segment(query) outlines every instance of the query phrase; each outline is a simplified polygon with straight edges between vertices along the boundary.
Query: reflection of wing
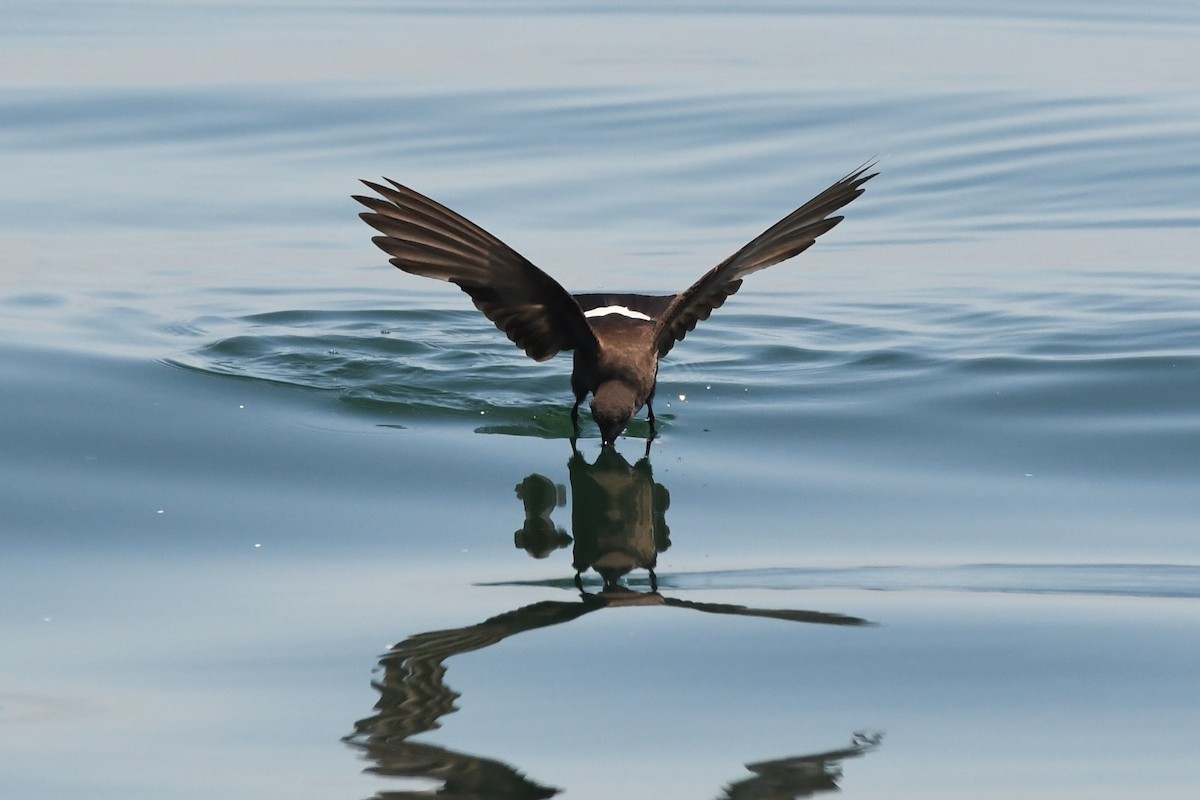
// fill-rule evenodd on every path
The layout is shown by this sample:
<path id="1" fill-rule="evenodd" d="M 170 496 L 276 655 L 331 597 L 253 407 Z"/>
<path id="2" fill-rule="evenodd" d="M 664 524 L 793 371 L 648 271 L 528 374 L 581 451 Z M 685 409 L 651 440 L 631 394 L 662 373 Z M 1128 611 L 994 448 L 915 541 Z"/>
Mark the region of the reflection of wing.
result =
<path id="1" fill-rule="evenodd" d="M 755 609 L 737 605 L 688 601 L 671 598 L 662 598 L 665 605 L 692 609 L 708 613 L 770 618 L 792 621 L 821 624 L 858 626 L 875 624 L 861 618 L 838 614 L 814 611 L 779 609 Z"/>
<path id="2" fill-rule="evenodd" d="M 409 739 L 437 727 L 441 717 L 453 711 L 457 694 L 444 683 L 447 658 L 487 647 L 518 633 L 563 623 L 608 606 L 639 605 L 669 605 L 714 613 L 767 617 L 795 621 L 847 625 L 870 624 L 857 618 L 819 612 L 757 609 L 725 604 L 687 602 L 619 587 L 594 595 L 585 594 L 578 602 L 542 601 L 489 619 L 475 625 L 414 635 L 396 645 L 380 659 L 381 676 L 373 685 L 380 694 L 375 715 L 355 723 L 355 732 L 345 740 L 362 751 L 373 764 L 368 771 L 387 776 L 430 779 L 442 784 L 440 795 L 476 800 L 545 800 L 560 791 L 529 780 L 514 768 L 501 762 Z M 842 751 L 747 766 L 758 776 L 727 787 L 727 800 L 751 800 L 802 795 L 769 793 L 775 786 L 814 786 L 813 774 L 831 783 L 839 775 L 824 765 L 866 750 L 866 745 Z M 384 791 L 376 796 L 382 800 L 405 800 L 431 796 L 428 792 Z M 796 775 L 809 775 L 810 784 L 799 782 Z"/>
<path id="3" fill-rule="evenodd" d="M 388 776 L 427 778 L 442 782 L 446 793 L 461 798 L 510 798 L 514 800 L 538 800 L 556 795 L 558 790 L 539 785 L 503 763 L 423 743 L 407 741 L 410 737 L 438 727 L 438 718 L 453 711 L 457 695 L 444 682 L 446 658 L 481 649 L 517 633 L 566 622 L 603 606 L 599 603 L 545 601 L 505 613 L 469 627 L 417 634 L 399 643 L 380 659 L 383 676 L 373 684 L 380 693 L 375 715 L 355 723 L 355 733 L 345 740 L 361 749 L 374 764 L 370 771 Z M 386 792 L 379 796 L 386 798 L 428 797 L 427 793 Z"/>
<path id="4" fill-rule="evenodd" d="M 392 746 L 376 742 L 362 745 L 367 757 L 379 764 L 368 771 L 389 777 L 412 778 L 426 778 L 444 782 L 444 790 L 436 795 L 426 791 L 381 791 L 372 800 L 427 800 L 435 796 L 447 796 L 463 800 L 544 800 L 558 794 L 560 790 L 538 784 L 502 762 L 456 752 L 434 745 L 406 741 Z"/>
<path id="5" fill-rule="evenodd" d="M 861 756 L 875 747 L 881 739 L 881 735 L 869 736 L 858 734 L 850 747 L 816 754 L 790 757 L 745 765 L 756 776 L 728 785 L 720 800 L 772 800 L 809 797 L 818 793 L 838 790 L 837 781 L 842 777 L 840 760 Z"/>
<path id="6" fill-rule="evenodd" d="M 444 684 L 445 660 L 453 656 L 487 647 L 515 634 L 572 620 L 599 607 L 594 603 L 544 601 L 502 614 L 475 625 L 462 628 L 417 634 L 396 645 L 379 660 L 384 676 L 374 684 L 381 696 L 376 706 L 378 714 L 357 723 L 354 738 L 367 737 L 405 738 L 438 727 L 437 719 L 454 710 L 455 693 Z"/>

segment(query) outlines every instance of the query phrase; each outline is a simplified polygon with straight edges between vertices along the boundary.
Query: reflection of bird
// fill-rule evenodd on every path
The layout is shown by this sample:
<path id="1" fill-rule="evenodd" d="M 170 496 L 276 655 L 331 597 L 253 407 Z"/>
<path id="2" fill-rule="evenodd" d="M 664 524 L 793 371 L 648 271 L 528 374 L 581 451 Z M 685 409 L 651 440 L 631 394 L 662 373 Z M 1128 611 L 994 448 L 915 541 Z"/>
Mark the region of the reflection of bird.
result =
<path id="1" fill-rule="evenodd" d="M 862 193 L 870 164 L 841 179 L 719 264 L 681 294 L 657 296 L 634 294 L 569 294 L 558 282 L 490 234 L 454 212 L 408 188 L 389 180 L 390 186 L 364 181 L 380 197 L 354 196 L 371 210 L 360 216 L 383 235 L 372 240 L 392 257 L 390 262 L 405 272 L 452 282 L 468 294 L 478 309 L 531 357 L 541 362 L 561 351 L 574 350 L 572 420 L 578 436 L 578 406 L 591 393 L 591 411 L 605 445 L 612 445 L 641 407 L 646 406 L 651 440 L 654 435 L 653 399 L 659 359 L 739 289 L 745 276 L 800 254 L 843 218 L 831 215 Z"/>
<path id="2" fill-rule="evenodd" d="M 654 571 L 658 554 L 670 547 L 669 530 L 665 518 L 670 495 L 664 485 L 654 482 L 650 459 L 644 457 L 632 466 L 613 448 L 605 448 L 591 465 L 576 450 L 568 464 L 572 494 L 572 531 L 575 537 L 574 558 L 577 585 L 582 588 L 580 574 L 591 568 L 603 577 L 605 588 L 610 588 L 623 576 L 635 569 L 647 569 L 652 588 L 658 588 Z"/>
<path id="3" fill-rule="evenodd" d="M 801 756 L 796 756 L 744 765 L 755 776 L 727 786 L 721 800 L 778 800 L 783 797 L 792 800 L 829 791 L 838 791 L 838 781 L 842 777 L 840 762 L 845 759 L 861 756 L 873 749 L 882 739 L 882 734 L 856 733 L 851 745 L 841 749 Z"/>
<path id="4" fill-rule="evenodd" d="M 440 726 L 439 718 L 455 710 L 456 693 L 444 683 L 446 658 L 491 646 L 514 634 L 565 622 L 595 609 L 587 604 L 546 601 L 508 612 L 476 624 L 461 628 L 417 634 L 392 647 L 380 660 L 381 673 L 374 684 L 380 695 L 374 716 L 356 722 L 355 733 L 345 740 L 361 749 L 373 763 L 371 771 L 385 776 L 434 779 L 442 783 L 444 795 L 465 798 L 505 798 L 509 800 L 537 800 L 555 795 L 559 791 L 528 779 L 517 770 L 500 762 L 409 739 Z M 423 793 L 384 792 L 377 796 L 388 800 L 430 796 Z"/>
<path id="5" fill-rule="evenodd" d="M 578 601 L 542 601 L 501 614 L 474 625 L 417 634 L 397 644 L 380 659 L 378 676 L 373 685 L 380 694 L 374 715 L 355 723 L 355 732 L 344 740 L 361 750 L 372 763 L 369 771 L 386 776 L 435 779 L 444 785 L 440 796 L 529 800 L 552 797 L 558 790 L 535 782 L 505 763 L 427 743 L 412 738 L 438 727 L 440 718 L 454 711 L 458 695 L 444 682 L 447 658 L 484 649 L 517 634 L 569 622 L 587 614 L 610 607 L 651 606 L 682 608 L 708 613 L 844 626 L 864 626 L 872 624 L 860 618 L 825 612 L 783 609 L 758 609 L 737 605 L 686 601 L 614 586 L 596 594 L 582 594 Z M 747 765 L 756 776 L 728 787 L 726 798 L 802 797 L 799 788 L 790 796 L 779 788 L 792 785 L 805 788 L 809 793 L 834 785 L 836 761 L 871 749 L 859 741 L 853 749 Z M 392 800 L 431 796 L 425 793 L 383 792 L 376 797 Z M 776 795 L 761 793 L 764 787 L 781 791 Z"/>
<path id="6" fill-rule="evenodd" d="M 556 527 L 550 517 L 555 507 L 565 505 L 565 488 L 540 475 L 534 474 L 527 477 L 515 487 L 517 497 L 523 502 L 525 509 L 525 520 L 522 528 L 514 533 L 514 543 L 517 548 L 523 549 L 536 559 L 544 558 L 554 551 L 571 543 L 572 539 L 562 528 Z"/>

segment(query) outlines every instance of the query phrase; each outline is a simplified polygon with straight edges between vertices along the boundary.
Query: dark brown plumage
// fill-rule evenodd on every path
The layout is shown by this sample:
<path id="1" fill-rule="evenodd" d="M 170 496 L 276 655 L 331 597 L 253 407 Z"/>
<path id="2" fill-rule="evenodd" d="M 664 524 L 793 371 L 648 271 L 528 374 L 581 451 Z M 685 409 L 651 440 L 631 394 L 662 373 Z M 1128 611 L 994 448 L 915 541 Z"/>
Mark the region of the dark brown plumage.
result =
<path id="1" fill-rule="evenodd" d="M 490 234 L 463 217 L 415 191 L 389 180 L 388 185 L 362 181 L 379 196 L 353 196 L 370 210 L 359 215 L 381 234 L 372 240 L 391 257 L 391 263 L 405 272 L 455 283 L 470 296 L 477 308 L 532 358 L 543 362 L 561 351 L 574 351 L 572 420 L 578 436 L 578 406 L 588 394 L 592 394 L 591 412 L 599 427 L 604 445 L 612 445 L 640 408 L 647 406 L 651 440 L 654 435 L 653 399 L 659 359 L 739 289 L 745 276 L 800 254 L 843 219 L 833 214 L 862 193 L 864 183 L 874 176 L 869 163 L 841 179 L 720 263 L 681 294 L 660 296 L 629 294 L 569 294 L 558 282 Z"/>

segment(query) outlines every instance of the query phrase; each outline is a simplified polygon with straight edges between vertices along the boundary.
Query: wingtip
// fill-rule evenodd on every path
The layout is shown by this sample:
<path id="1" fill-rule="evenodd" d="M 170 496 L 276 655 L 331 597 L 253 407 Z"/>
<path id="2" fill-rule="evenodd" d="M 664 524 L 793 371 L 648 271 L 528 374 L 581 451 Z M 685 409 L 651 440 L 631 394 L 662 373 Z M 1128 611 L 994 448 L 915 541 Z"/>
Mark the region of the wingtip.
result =
<path id="1" fill-rule="evenodd" d="M 390 184 L 397 190 L 403 192 L 408 193 L 414 191 L 409 188 L 390 178 L 383 176 L 383 180 L 387 181 Z"/>
<path id="2" fill-rule="evenodd" d="M 377 182 L 367 179 L 359 179 L 360 183 L 361 183 L 376 193 L 381 193 L 381 190 L 385 188 Z M 383 180 L 387 180 L 385 177 Z"/>
<path id="3" fill-rule="evenodd" d="M 860 185 L 880 174 L 881 170 L 875 169 L 878 165 L 880 158 L 876 156 L 859 165 L 842 179 L 842 183 L 855 183 Z"/>

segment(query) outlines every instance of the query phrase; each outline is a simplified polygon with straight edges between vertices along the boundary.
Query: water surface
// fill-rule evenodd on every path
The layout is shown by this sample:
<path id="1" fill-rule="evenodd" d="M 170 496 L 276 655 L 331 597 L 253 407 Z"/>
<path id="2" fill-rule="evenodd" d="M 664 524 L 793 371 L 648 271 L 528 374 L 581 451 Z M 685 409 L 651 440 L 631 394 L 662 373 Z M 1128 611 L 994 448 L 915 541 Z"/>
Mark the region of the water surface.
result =
<path id="1" fill-rule="evenodd" d="M 845 3 L 796 9 L 790 4 L 265 3 L 147 2 L 10 3 L 0 49 L 0 403 L 5 580 L 0 585 L 0 784 L 20 798 L 401 797 L 436 788 L 476 797 L 802 797 L 839 789 L 846 797 L 1190 797 L 1199 779 L 1192 728 L 1197 713 L 1200 475 L 1199 95 L 1192 61 L 1200 18 L 1192 3 Z M 677 291 L 817 191 L 873 157 L 882 169 L 839 227 L 798 259 L 759 274 L 663 361 L 657 406 L 661 435 L 644 459 L 644 421 L 605 458 L 591 424 L 571 449 L 567 358 L 531 363 L 453 289 L 394 271 L 356 218 L 356 178 L 395 177 L 474 219 L 574 290 Z"/>

